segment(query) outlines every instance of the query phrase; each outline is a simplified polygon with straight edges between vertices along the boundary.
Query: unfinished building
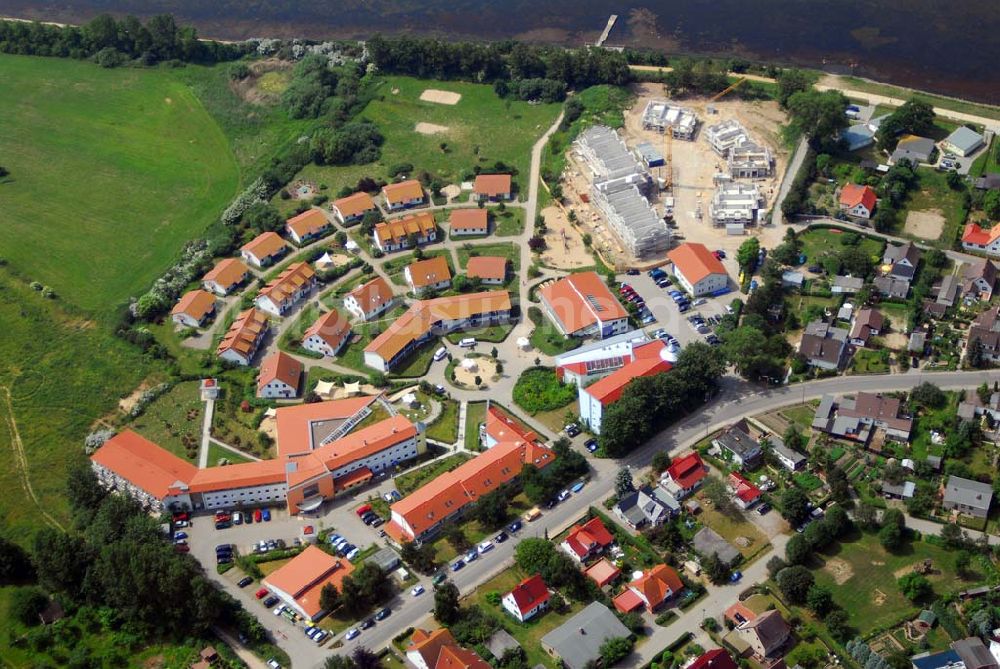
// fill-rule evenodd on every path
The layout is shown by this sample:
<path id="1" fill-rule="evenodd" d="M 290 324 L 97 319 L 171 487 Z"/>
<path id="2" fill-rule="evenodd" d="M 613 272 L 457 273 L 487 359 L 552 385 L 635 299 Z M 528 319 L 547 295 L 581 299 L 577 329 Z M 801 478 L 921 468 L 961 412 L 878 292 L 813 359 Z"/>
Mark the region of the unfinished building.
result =
<path id="1" fill-rule="evenodd" d="M 646 153 L 641 161 L 629 150 L 616 131 L 605 126 L 595 126 L 585 131 L 576 142 L 577 152 L 591 173 L 591 192 L 593 204 L 604 214 L 610 228 L 630 254 L 639 257 L 667 249 L 669 245 L 669 228 L 646 199 L 653 191 L 653 181 L 645 167 Z"/>
<path id="2" fill-rule="evenodd" d="M 748 133 L 737 120 L 731 119 L 705 128 L 704 135 L 712 148 L 719 156 L 726 157 L 733 148 L 750 141 Z"/>
<path id="3" fill-rule="evenodd" d="M 716 227 L 726 227 L 727 233 L 732 234 L 742 234 L 746 226 L 755 226 L 758 221 L 758 216 L 765 203 L 757 185 L 735 182 L 722 175 L 717 175 L 725 178 L 716 180 L 717 187 L 709 208 L 711 220 Z"/>
<path id="4" fill-rule="evenodd" d="M 747 141 L 730 149 L 727 161 L 729 173 L 732 178 L 759 179 L 773 176 L 775 161 L 769 149 L 750 141 Z"/>
<path id="5" fill-rule="evenodd" d="M 697 127 L 697 118 L 693 110 L 675 105 L 669 102 L 651 100 L 646 106 L 642 116 L 643 128 L 647 130 L 655 130 L 662 133 L 669 128 L 673 138 L 682 140 L 693 141 Z"/>

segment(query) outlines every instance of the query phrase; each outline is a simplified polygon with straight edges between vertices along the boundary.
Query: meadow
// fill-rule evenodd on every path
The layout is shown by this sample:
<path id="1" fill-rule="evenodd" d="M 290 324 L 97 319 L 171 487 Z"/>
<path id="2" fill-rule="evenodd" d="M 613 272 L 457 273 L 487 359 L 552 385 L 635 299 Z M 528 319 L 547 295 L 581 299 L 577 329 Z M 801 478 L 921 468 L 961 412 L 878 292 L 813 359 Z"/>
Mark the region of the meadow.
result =
<path id="1" fill-rule="evenodd" d="M 237 191 L 240 173 L 226 136 L 191 89 L 170 70 L 104 69 L 89 63 L 66 59 L 2 56 L 0 86 L 0 144 L 10 177 L 0 185 L 0 250 L 13 269 L 25 278 L 40 281 L 77 306 L 95 312 L 104 311 L 143 291 L 175 258 L 186 240 L 197 236 L 214 220 Z"/>

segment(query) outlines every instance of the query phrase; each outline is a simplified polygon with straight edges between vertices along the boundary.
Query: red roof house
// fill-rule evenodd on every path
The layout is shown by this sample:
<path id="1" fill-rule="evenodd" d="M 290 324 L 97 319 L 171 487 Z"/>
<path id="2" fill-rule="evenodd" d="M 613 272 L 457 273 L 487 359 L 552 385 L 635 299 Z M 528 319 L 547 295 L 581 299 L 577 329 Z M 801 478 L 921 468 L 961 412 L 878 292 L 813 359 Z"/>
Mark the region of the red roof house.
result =
<path id="1" fill-rule="evenodd" d="M 688 665 L 688 669 L 737 669 L 737 664 L 725 650 L 720 648 L 708 651 L 701 655 Z"/>
<path id="2" fill-rule="evenodd" d="M 604 525 L 599 517 L 595 517 L 581 526 L 574 526 L 561 545 L 562 549 L 576 561 L 582 563 L 601 553 L 614 542 L 614 538 Z"/>
<path id="3" fill-rule="evenodd" d="M 761 498 L 761 490 L 742 475 L 736 472 L 731 472 L 728 481 L 730 489 L 733 491 L 736 503 L 745 509 L 749 508 Z"/>
<path id="4" fill-rule="evenodd" d="M 621 575 L 621 570 L 619 569 L 606 559 L 602 558 L 586 569 L 584 574 L 602 588 L 614 582 Z"/>
<path id="5" fill-rule="evenodd" d="M 877 202 L 877 197 L 875 191 L 868 185 L 846 184 L 841 191 L 839 202 L 840 208 L 846 212 L 850 216 L 867 219 L 871 217 Z"/>
<path id="6" fill-rule="evenodd" d="M 684 589 L 684 585 L 678 573 L 668 565 L 660 564 L 645 572 L 641 576 L 629 583 L 628 589 L 636 594 L 641 603 L 651 612 L 657 610 L 671 598 L 677 595 Z"/>
<path id="7" fill-rule="evenodd" d="M 502 607 L 521 622 L 527 621 L 547 608 L 550 597 L 548 589 L 542 578 L 538 573 L 521 582 L 509 592 L 505 594 L 502 600 Z"/>
<path id="8" fill-rule="evenodd" d="M 707 474 L 707 469 L 697 452 L 693 452 L 674 461 L 664 474 L 664 487 L 678 499 L 685 497 L 699 487 Z"/>

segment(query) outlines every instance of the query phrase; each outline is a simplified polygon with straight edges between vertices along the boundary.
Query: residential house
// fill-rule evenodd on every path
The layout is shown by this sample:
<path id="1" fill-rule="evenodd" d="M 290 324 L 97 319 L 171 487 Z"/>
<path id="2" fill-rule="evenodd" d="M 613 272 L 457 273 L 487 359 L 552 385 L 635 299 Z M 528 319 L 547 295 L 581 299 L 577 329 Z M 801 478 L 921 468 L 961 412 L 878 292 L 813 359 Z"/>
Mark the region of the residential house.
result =
<path id="1" fill-rule="evenodd" d="M 839 198 L 839 207 L 848 217 L 867 220 L 873 216 L 877 202 L 876 192 L 868 185 L 860 185 L 849 183 L 842 188 Z"/>
<path id="2" fill-rule="evenodd" d="M 704 556 L 716 555 L 726 566 L 732 566 L 741 556 L 741 552 L 710 527 L 703 527 L 691 538 L 691 543 L 697 553 Z"/>
<path id="3" fill-rule="evenodd" d="M 362 220 L 367 213 L 379 211 L 373 199 L 368 193 L 361 191 L 346 197 L 337 199 L 332 203 L 331 208 L 332 212 L 342 224 L 347 225 Z"/>
<path id="4" fill-rule="evenodd" d="M 718 648 L 707 651 L 688 664 L 685 669 L 738 669 L 738 666 L 726 650 L 721 648 Z"/>
<path id="5" fill-rule="evenodd" d="M 966 354 L 967 356 L 974 342 L 978 341 L 981 348 L 982 356 L 985 360 L 992 362 L 1000 361 L 1000 307 L 994 306 L 978 315 L 970 327 L 967 338 L 968 344 Z"/>
<path id="6" fill-rule="evenodd" d="M 473 651 L 460 646 L 447 628 L 439 628 L 433 631 L 417 628 L 410 637 L 410 642 L 405 652 L 407 660 L 417 669 L 491 669 L 491 666 Z"/>
<path id="7" fill-rule="evenodd" d="M 799 351 L 805 358 L 810 366 L 825 370 L 837 370 L 841 368 L 846 358 L 848 334 L 847 330 L 835 327 L 822 321 L 814 321 L 807 325 L 800 342 Z"/>
<path id="8" fill-rule="evenodd" d="M 675 459 L 662 475 L 660 485 L 676 499 L 680 500 L 692 493 L 700 487 L 708 473 L 708 469 L 697 452 L 692 452 L 684 456 Z"/>
<path id="9" fill-rule="evenodd" d="M 462 236 L 484 236 L 489 234 L 489 217 L 487 209 L 473 208 L 461 208 L 451 210 L 449 221 L 450 232 L 453 237 Z"/>
<path id="10" fill-rule="evenodd" d="M 779 462 L 787 469 L 792 472 L 797 471 L 803 468 L 807 462 L 808 457 L 786 446 L 782 439 L 774 435 L 768 437 L 772 453 Z"/>
<path id="11" fill-rule="evenodd" d="M 879 295 L 892 299 L 897 299 L 902 300 L 907 298 L 910 290 L 910 281 L 905 279 L 885 275 L 876 277 L 872 283 L 874 288 Z"/>
<path id="12" fill-rule="evenodd" d="M 999 666 L 998 661 L 980 637 L 975 636 L 953 641 L 951 647 L 959 656 L 966 669 L 995 669 Z"/>
<path id="13" fill-rule="evenodd" d="M 894 244 L 887 244 L 882 260 L 882 265 L 889 266 L 888 275 L 909 280 L 913 279 L 921 257 L 920 249 L 911 241 L 900 245 Z"/>
<path id="14" fill-rule="evenodd" d="M 917 356 L 922 356 L 924 353 L 926 345 L 927 333 L 925 330 L 916 330 L 911 333 L 908 341 L 907 350 L 910 354 Z"/>
<path id="15" fill-rule="evenodd" d="M 945 484 L 942 500 L 942 508 L 977 518 L 987 518 L 993 495 L 993 490 L 990 484 L 967 479 L 951 475 Z"/>
<path id="16" fill-rule="evenodd" d="M 600 555 L 614 543 L 614 537 L 607 529 L 599 517 L 595 517 L 581 525 L 574 525 L 559 547 L 578 563 L 582 564 Z"/>
<path id="17" fill-rule="evenodd" d="M 979 133 L 963 125 L 958 127 L 941 142 L 941 147 L 943 151 L 963 157 L 968 157 L 985 145 L 984 137 Z M 973 669 L 971 666 L 966 669 Z"/>
<path id="18" fill-rule="evenodd" d="M 271 231 L 262 233 L 240 248 L 241 256 L 248 264 L 260 268 L 273 264 L 284 255 L 288 248 L 286 242 L 276 233 Z"/>
<path id="19" fill-rule="evenodd" d="M 911 135 L 905 135 L 899 139 L 895 150 L 890 154 L 889 165 L 896 165 L 901 161 L 906 160 L 916 165 L 928 163 L 936 148 L 933 140 L 928 138 Z"/>
<path id="20" fill-rule="evenodd" d="M 833 279 L 831 286 L 831 292 L 834 294 L 841 294 L 850 295 L 858 292 L 864 287 L 864 281 L 863 277 L 857 277 L 836 275 Z"/>
<path id="21" fill-rule="evenodd" d="M 853 320 L 850 335 L 850 343 L 855 346 L 866 347 L 871 337 L 880 336 L 884 328 L 884 318 L 878 310 L 871 308 L 863 308 L 856 313 Z"/>
<path id="22" fill-rule="evenodd" d="M 702 244 L 689 242 L 683 244 L 668 252 L 667 257 L 673 264 L 673 274 L 685 290 L 693 296 L 697 297 L 719 293 L 727 289 L 729 284 L 729 276 L 720 260 Z"/>
<path id="23" fill-rule="evenodd" d="M 748 644 L 755 658 L 762 660 L 773 658 L 777 656 L 791 636 L 791 628 L 777 609 L 772 609 L 757 616 L 753 619 L 743 623 L 736 627 L 738 637 Z"/>
<path id="24" fill-rule="evenodd" d="M 741 420 L 722 431 L 713 441 L 713 445 L 721 449 L 735 465 L 741 469 L 754 469 L 762 462 L 762 450 L 759 442 L 752 437 L 749 432 L 749 426 L 745 420 Z"/>
<path id="25" fill-rule="evenodd" d="M 782 273 L 782 287 L 789 288 L 802 289 L 805 279 L 803 272 L 788 270 Z"/>
<path id="26" fill-rule="evenodd" d="M 642 572 L 639 576 L 629 583 L 626 589 L 613 599 L 616 608 L 623 613 L 631 612 L 644 607 L 649 612 L 654 612 L 662 608 L 665 604 L 684 590 L 684 585 L 678 573 L 668 565 L 661 564 Z"/>
<path id="27" fill-rule="evenodd" d="M 912 481 L 905 481 L 898 484 L 894 484 L 883 480 L 881 483 L 881 491 L 884 496 L 889 499 L 906 500 L 912 498 L 915 492 L 915 483 Z"/>
<path id="28" fill-rule="evenodd" d="M 490 285 L 502 285 L 507 281 L 509 261 L 506 257 L 496 256 L 475 256 L 469 258 L 466 271 L 468 279 L 479 279 L 483 284 Z"/>
<path id="29" fill-rule="evenodd" d="M 927 652 L 918 654 L 911 658 L 911 665 L 912 669 L 966 669 L 959 655 L 951 649 L 932 653 Z"/>
<path id="30" fill-rule="evenodd" d="M 649 486 L 643 486 L 619 500 L 614 507 L 614 513 L 630 527 L 635 530 L 648 526 L 658 526 L 679 511 L 679 504 L 660 488 L 654 489 Z M 672 504 L 668 504 L 666 500 L 671 500 Z"/>
<path id="31" fill-rule="evenodd" d="M 257 308 L 278 317 L 284 316 L 289 310 L 310 293 L 317 283 L 315 272 L 307 262 L 300 262 L 291 264 L 262 288 L 255 299 L 255 304 Z"/>
<path id="32" fill-rule="evenodd" d="M 171 317 L 174 323 L 188 327 L 201 327 L 215 316 L 216 307 L 214 294 L 198 289 L 186 292 L 171 311 Z"/>
<path id="33" fill-rule="evenodd" d="M 285 221 L 285 229 L 290 238 L 297 244 L 302 245 L 321 237 L 332 229 L 332 225 L 322 210 L 311 208 Z"/>
<path id="34" fill-rule="evenodd" d="M 328 312 L 318 317 L 310 327 L 303 333 L 302 346 L 307 350 L 329 357 L 336 356 L 350 337 L 351 333 L 350 323 L 346 317 L 336 309 L 332 309 Z"/>
<path id="35" fill-rule="evenodd" d="M 629 331 L 628 314 L 596 272 L 590 271 L 570 275 L 542 286 L 538 292 L 544 312 L 564 336 L 604 338 Z"/>
<path id="36" fill-rule="evenodd" d="M 384 253 L 389 253 L 429 243 L 436 241 L 437 229 L 433 214 L 429 212 L 422 212 L 389 221 L 377 223 L 374 228 L 373 235 L 375 246 Z"/>
<path id="37" fill-rule="evenodd" d="M 994 225 L 988 230 L 980 227 L 977 223 L 969 223 L 965 226 L 961 240 L 963 249 L 970 251 L 975 251 L 982 252 L 989 256 L 1000 256 L 1000 223 Z"/>
<path id="38" fill-rule="evenodd" d="M 507 174 L 481 174 L 476 176 L 473 189 L 473 195 L 474 199 L 482 201 L 493 201 L 510 200 L 512 196 L 512 184 L 511 175 Z"/>
<path id="39" fill-rule="evenodd" d="M 249 277 L 249 270 L 243 261 L 233 258 L 227 258 L 218 262 L 215 267 L 202 277 L 202 286 L 206 290 L 220 296 L 226 296 L 242 284 Z"/>
<path id="40" fill-rule="evenodd" d="M 565 669 L 589 669 L 597 664 L 601 658 L 601 648 L 609 639 L 629 637 L 631 633 L 611 610 L 599 602 L 592 602 L 580 612 L 552 631 L 541 638 L 542 648 L 551 655 L 560 659 Z"/>
<path id="41" fill-rule="evenodd" d="M 961 286 L 960 280 L 956 275 L 949 274 L 939 281 L 936 287 L 937 296 L 936 297 L 936 302 L 947 307 L 953 307 L 957 300 Z"/>
<path id="42" fill-rule="evenodd" d="M 762 491 L 755 485 L 742 475 L 736 472 L 730 472 L 728 479 L 728 486 L 734 497 L 734 502 L 744 510 L 749 509 L 761 499 Z"/>
<path id="43" fill-rule="evenodd" d="M 428 291 L 437 291 L 449 289 L 452 278 L 446 256 L 441 255 L 413 262 L 404 269 L 404 277 L 412 292 L 418 295 Z"/>
<path id="44" fill-rule="evenodd" d="M 217 348 L 217 354 L 221 359 L 241 365 L 246 366 L 250 364 L 260 344 L 266 336 L 269 328 L 269 324 L 265 313 L 255 308 L 251 308 L 240 313 L 234 321 L 220 342 Z"/>
<path id="45" fill-rule="evenodd" d="M 504 595 L 501 601 L 501 606 L 520 622 L 524 623 L 547 609 L 550 598 L 550 593 L 543 579 L 538 573 L 521 581 L 509 592 Z"/>
<path id="46" fill-rule="evenodd" d="M 971 301 L 979 300 L 988 302 L 991 298 L 997 279 L 997 269 L 993 262 L 988 260 L 982 260 L 968 264 L 965 268 L 961 290 L 961 296 L 964 300 Z"/>
<path id="47" fill-rule="evenodd" d="M 855 398 L 844 397 L 837 401 L 830 395 L 826 395 L 821 399 L 812 423 L 812 428 L 832 435 L 836 437 L 867 443 L 874 427 L 883 430 L 888 438 L 898 441 L 905 442 L 909 440 L 913 424 L 912 419 L 902 413 L 902 403 L 899 399 L 878 394 L 859 392 Z"/>
<path id="48" fill-rule="evenodd" d="M 393 291 L 387 282 L 380 275 L 352 290 L 344 297 L 344 307 L 361 321 L 371 321 L 392 307 L 394 303 Z"/>
<path id="49" fill-rule="evenodd" d="M 390 211 L 395 211 L 423 204 L 425 201 L 425 194 L 422 185 L 418 180 L 412 179 L 396 183 L 387 185 L 382 188 L 382 192 L 387 206 Z"/>
<path id="50" fill-rule="evenodd" d="M 265 399 L 288 399 L 298 396 L 302 374 L 304 370 L 304 365 L 289 354 L 279 351 L 264 358 L 261 365 L 257 381 L 257 397 Z"/>

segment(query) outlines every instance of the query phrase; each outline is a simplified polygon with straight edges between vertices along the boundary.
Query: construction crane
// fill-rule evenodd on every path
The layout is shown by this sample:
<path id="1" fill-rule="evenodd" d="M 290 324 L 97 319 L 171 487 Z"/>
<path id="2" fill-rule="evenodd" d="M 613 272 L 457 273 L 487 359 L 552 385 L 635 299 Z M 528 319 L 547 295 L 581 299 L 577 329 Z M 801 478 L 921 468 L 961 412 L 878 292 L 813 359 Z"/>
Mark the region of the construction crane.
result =
<path id="1" fill-rule="evenodd" d="M 732 84 L 725 89 L 714 96 L 708 101 L 708 104 L 714 103 L 729 93 L 743 84 L 747 80 L 745 76 L 737 80 Z"/>

